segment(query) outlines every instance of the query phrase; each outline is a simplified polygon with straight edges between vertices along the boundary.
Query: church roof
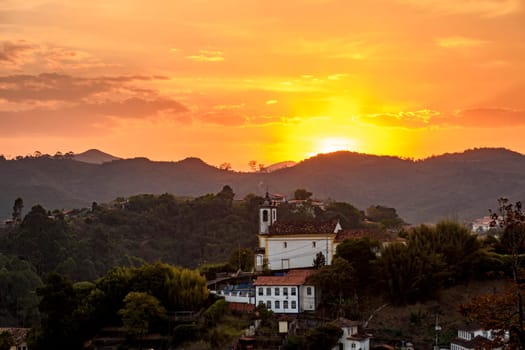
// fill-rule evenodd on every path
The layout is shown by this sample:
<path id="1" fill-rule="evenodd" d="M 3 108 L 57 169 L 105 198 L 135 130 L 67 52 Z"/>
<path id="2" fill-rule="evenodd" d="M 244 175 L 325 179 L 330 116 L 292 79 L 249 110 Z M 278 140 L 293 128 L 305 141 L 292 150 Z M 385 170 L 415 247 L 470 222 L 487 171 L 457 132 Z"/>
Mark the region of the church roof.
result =
<path id="1" fill-rule="evenodd" d="M 278 235 L 301 234 L 320 234 L 335 233 L 337 227 L 338 221 L 337 219 L 323 222 L 306 221 L 296 222 L 288 222 L 278 221 L 271 225 L 269 229 L 270 234 Z"/>

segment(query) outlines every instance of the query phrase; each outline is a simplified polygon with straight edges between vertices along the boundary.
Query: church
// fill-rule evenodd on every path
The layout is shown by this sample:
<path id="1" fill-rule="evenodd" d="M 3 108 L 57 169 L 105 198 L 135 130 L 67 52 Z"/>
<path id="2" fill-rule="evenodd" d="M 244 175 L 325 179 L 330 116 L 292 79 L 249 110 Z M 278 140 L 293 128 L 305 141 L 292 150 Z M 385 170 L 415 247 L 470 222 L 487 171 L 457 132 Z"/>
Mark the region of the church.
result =
<path id="1" fill-rule="evenodd" d="M 322 222 L 279 222 L 277 216 L 277 206 L 271 200 L 267 192 L 265 199 L 259 210 L 259 219 L 258 248 L 255 255 L 255 271 L 268 270 L 272 271 L 307 268 L 312 268 L 315 257 L 321 252 L 325 258 L 326 264 L 330 265 L 335 253 L 337 233 L 343 229 L 337 220 Z"/>

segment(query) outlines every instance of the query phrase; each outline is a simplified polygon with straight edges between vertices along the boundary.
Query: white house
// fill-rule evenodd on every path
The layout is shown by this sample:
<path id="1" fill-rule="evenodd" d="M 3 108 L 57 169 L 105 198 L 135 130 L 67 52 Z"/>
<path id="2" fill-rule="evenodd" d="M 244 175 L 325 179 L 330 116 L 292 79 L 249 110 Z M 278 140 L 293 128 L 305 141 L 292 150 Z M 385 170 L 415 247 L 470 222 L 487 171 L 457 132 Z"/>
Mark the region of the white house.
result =
<path id="1" fill-rule="evenodd" d="M 307 278 L 313 273 L 313 270 L 292 270 L 281 276 L 259 276 L 254 283 L 255 289 L 255 305 L 264 304 L 270 310 L 276 313 L 295 314 L 307 311 L 315 311 L 319 303 L 319 293 L 315 286 L 307 282 Z"/>
<path id="2" fill-rule="evenodd" d="M 255 256 L 255 267 L 256 271 L 261 271 L 265 269 L 274 270 L 283 270 L 303 268 L 308 268 L 313 266 L 313 262 L 319 252 L 323 254 L 327 265 L 331 264 L 335 251 L 335 239 L 338 231 L 342 229 L 337 220 L 322 223 L 310 222 L 291 223 L 285 222 L 281 222 L 277 220 L 277 207 L 271 200 L 267 192 L 265 200 L 259 211 L 259 232 L 258 236 L 259 248 Z"/>
<path id="3" fill-rule="evenodd" d="M 496 332 L 492 330 L 486 330 L 476 325 L 472 325 L 470 326 L 466 326 L 458 330 L 458 337 L 453 340 L 450 347 L 451 350 L 499 350 L 503 348 L 503 343 L 497 340 Z"/>
<path id="4" fill-rule="evenodd" d="M 339 340 L 337 345 L 331 350 L 370 350 L 370 335 L 364 334 L 359 333 L 358 322 L 349 320 L 344 318 L 338 318 L 334 323 L 335 325 L 340 327 L 343 331 L 343 334 Z"/>

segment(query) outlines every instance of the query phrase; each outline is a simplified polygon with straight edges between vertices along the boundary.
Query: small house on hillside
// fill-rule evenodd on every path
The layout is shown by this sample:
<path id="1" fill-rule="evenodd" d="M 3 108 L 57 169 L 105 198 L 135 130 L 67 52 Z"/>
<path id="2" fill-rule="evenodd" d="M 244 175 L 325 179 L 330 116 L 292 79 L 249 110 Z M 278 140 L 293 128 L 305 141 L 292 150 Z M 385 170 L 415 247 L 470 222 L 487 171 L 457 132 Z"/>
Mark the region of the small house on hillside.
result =
<path id="1" fill-rule="evenodd" d="M 307 282 L 307 278 L 313 273 L 313 270 L 290 270 L 287 274 L 280 276 L 259 276 L 254 283 L 256 289 L 255 298 L 256 305 L 264 304 L 267 308 L 275 313 L 287 313 L 294 314 L 309 311 L 315 311 L 319 303 L 319 292 L 314 285 Z"/>
<path id="2" fill-rule="evenodd" d="M 339 318 L 333 324 L 337 326 L 343 330 L 343 334 L 339 340 L 337 346 L 331 350 L 370 350 L 370 335 L 363 333 L 359 331 L 359 324 L 357 321 L 353 321 L 343 318 Z"/>
<path id="3" fill-rule="evenodd" d="M 481 327 L 476 325 L 469 325 L 458 330 L 458 337 L 453 340 L 450 347 L 451 350 L 499 350 L 503 349 L 503 343 L 497 339 L 496 332 L 492 330 L 485 330 Z"/>

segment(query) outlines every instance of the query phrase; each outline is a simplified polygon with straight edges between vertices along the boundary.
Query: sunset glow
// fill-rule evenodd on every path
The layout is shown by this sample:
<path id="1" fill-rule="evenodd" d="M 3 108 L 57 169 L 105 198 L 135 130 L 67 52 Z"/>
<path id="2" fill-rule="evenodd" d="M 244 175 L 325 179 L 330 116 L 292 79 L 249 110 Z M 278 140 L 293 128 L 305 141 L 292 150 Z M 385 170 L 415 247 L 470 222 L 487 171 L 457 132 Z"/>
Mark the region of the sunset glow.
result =
<path id="1" fill-rule="evenodd" d="M 359 3 L 342 0 L 267 1 L 243 0 L 205 1 L 200 0 L 172 1 L 0 0 L 0 153 L 10 157 L 34 153 L 81 152 L 93 147 L 121 157 L 145 156 L 153 160 L 178 160 L 194 155 L 215 166 L 227 161 L 237 170 L 247 170 L 250 159 L 266 164 L 287 160 L 297 161 L 316 154 L 342 150 L 417 158 L 476 147 L 506 147 L 525 154 L 525 78 L 525 6 L 523 0 L 373 0 Z"/>

